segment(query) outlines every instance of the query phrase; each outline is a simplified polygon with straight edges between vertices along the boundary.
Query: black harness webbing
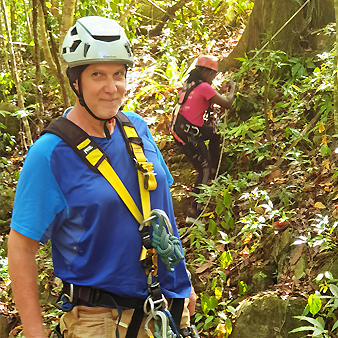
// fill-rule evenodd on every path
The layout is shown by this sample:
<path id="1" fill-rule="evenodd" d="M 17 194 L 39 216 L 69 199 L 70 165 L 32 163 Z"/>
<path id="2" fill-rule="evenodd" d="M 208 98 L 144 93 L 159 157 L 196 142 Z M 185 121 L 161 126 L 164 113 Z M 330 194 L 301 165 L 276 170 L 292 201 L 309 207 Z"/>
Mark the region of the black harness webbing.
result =
<path id="1" fill-rule="evenodd" d="M 79 127 L 74 123 L 66 118 L 60 117 L 43 130 L 40 134 L 50 133 L 54 134 L 58 136 L 79 155 L 81 159 L 96 173 L 100 174 L 97 168 L 101 162 L 105 159 L 110 163 L 110 159 L 100 147 L 97 144 L 84 130 Z M 134 137 L 127 137 L 124 127 L 125 126 L 132 128 L 136 131 L 132 123 L 125 114 L 119 111 L 115 118 L 123 136 L 123 138 L 126 144 L 126 147 L 131 158 L 135 161 L 136 159 L 131 147 L 130 142 L 137 144 L 143 148 L 142 139 L 138 135 Z M 98 163 L 94 166 L 88 160 L 86 156 L 91 151 L 97 147 L 102 152 L 103 156 Z M 77 146 L 87 139 L 91 139 L 91 143 L 84 148 L 80 150 Z"/>
<path id="2" fill-rule="evenodd" d="M 193 83 L 188 83 L 180 95 L 177 103 L 175 106 L 173 111 L 171 120 L 169 124 L 169 129 L 174 138 L 181 144 L 185 146 L 185 142 L 178 136 L 176 129 L 176 123 L 180 108 L 187 100 L 190 94 L 196 87 L 202 83 L 203 82 L 191 82 Z"/>

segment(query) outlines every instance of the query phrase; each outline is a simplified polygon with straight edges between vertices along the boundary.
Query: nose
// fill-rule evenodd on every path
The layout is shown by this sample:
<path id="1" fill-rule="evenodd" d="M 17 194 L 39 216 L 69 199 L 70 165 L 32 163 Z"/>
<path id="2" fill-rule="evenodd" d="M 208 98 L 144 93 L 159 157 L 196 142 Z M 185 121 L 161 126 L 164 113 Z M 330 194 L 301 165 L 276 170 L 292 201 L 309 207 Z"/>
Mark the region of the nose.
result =
<path id="1" fill-rule="evenodd" d="M 112 78 L 108 78 L 105 84 L 104 88 L 105 92 L 109 93 L 113 93 L 117 91 L 116 81 Z"/>

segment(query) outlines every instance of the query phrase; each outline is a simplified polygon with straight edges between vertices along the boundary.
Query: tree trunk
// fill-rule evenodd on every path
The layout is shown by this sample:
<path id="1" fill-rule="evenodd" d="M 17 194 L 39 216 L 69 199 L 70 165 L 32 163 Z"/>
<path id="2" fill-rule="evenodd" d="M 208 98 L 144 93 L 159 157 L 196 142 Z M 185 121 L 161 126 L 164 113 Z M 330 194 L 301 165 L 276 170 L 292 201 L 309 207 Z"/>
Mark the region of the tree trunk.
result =
<path id="1" fill-rule="evenodd" d="M 60 21 L 59 6 L 60 8 L 59 0 L 51 0 L 51 5 L 52 5 L 50 10 L 53 17 L 55 17 L 59 23 L 60 25 Z"/>
<path id="2" fill-rule="evenodd" d="M 70 106 L 70 104 L 68 96 L 66 87 L 66 83 L 63 75 L 62 74 L 61 63 L 58 54 L 57 47 L 52 34 L 52 29 L 49 24 L 47 18 L 48 15 L 44 0 L 40 0 L 42 11 L 43 9 L 43 14 L 45 26 L 49 34 L 51 46 L 51 52 L 53 56 L 54 62 L 56 66 L 57 70 L 57 78 L 59 81 L 61 91 L 64 105 L 66 107 Z"/>
<path id="3" fill-rule="evenodd" d="M 28 38 L 28 43 L 30 43 L 32 39 L 33 33 L 32 35 L 32 30 L 31 21 L 29 15 L 29 5 L 27 9 L 27 6 L 25 1 L 23 1 L 24 10 L 26 19 L 26 23 Z"/>
<path id="4" fill-rule="evenodd" d="M 62 10 L 62 18 L 61 23 L 60 30 L 59 45 L 60 43 L 59 50 L 60 50 L 62 44 L 67 32 L 73 24 L 77 0 L 67 0 L 66 2 L 65 0 Z M 66 70 L 67 66 L 66 62 L 61 62 L 61 68 L 62 70 L 61 75 L 63 78 L 63 82 L 64 80 L 66 90 L 69 101 L 74 101 L 75 99 L 75 95 L 69 84 L 68 79 L 66 75 Z"/>
<path id="5" fill-rule="evenodd" d="M 301 43 L 302 39 L 309 34 L 309 28 L 322 27 L 330 22 L 335 21 L 333 10 L 333 0 L 303 0 L 302 6 L 293 0 L 255 0 L 255 4 L 244 32 L 238 44 L 226 59 L 220 60 L 220 70 L 224 72 L 232 68 L 238 68 L 242 63 L 235 59 L 242 58 L 251 51 L 255 49 L 260 49 L 264 44 L 264 34 L 268 33 L 272 37 L 273 47 L 274 50 L 280 50 L 284 51 L 290 55 L 302 50 Z"/>
<path id="6" fill-rule="evenodd" d="M 337 81 L 338 72 L 337 74 L 334 78 L 334 94 L 333 92 L 334 100 L 334 106 L 333 108 L 334 120 L 335 134 L 338 134 L 338 85 L 337 87 L 338 79 Z M 335 21 L 336 23 L 336 30 L 337 32 L 338 22 L 338 0 L 334 0 L 334 2 L 336 17 Z M 338 65 L 338 49 L 336 46 L 335 50 L 335 67 L 333 68 L 337 69 Z M 337 47 L 338 45 L 338 35 L 336 31 L 336 45 Z M 334 145 L 337 146 L 337 145 L 338 144 Z"/>
<path id="7" fill-rule="evenodd" d="M 9 69 L 7 50 L 4 40 L 2 27 L 1 16 L 0 14 L 0 69 L 1 71 L 5 71 L 7 74 L 10 70 Z"/>
<path id="8" fill-rule="evenodd" d="M 154 29 L 149 32 L 149 36 L 151 37 L 160 35 L 164 26 L 170 17 L 175 15 L 175 12 L 184 6 L 188 1 L 189 0 L 181 0 L 175 4 L 168 9 L 166 14 L 161 18 L 160 22 Z"/>
<path id="9" fill-rule="evenodd" d="M 11 41 L 17 41 L 16 32 L 16 23 L 17 21 L 15 17 L 16 15 L 16 2 L 17 1 L 13 0 L 10 3 L 10 24 L 11 34 L 12 38 Z"/>
<path id="10" fill-rule="evenodd" d="M 21 89 L 21 81 L 18 75 L 18 71 L 13 47 L 11 33 L 7 17 L 5 1 L 1 0 L 1 5 L 3 13 L 4 20 L 9 46 L 11 62 L 11 66 L 12 76 L 14 80 L 16 88 L 18 101 L 18 107 L 23 113 L 25 109 L 24 104 L 24 100 Z M 27 140 L 27 144 L 30 145 L 32 144 L 31 130 L 29 125 L 27 116 L 24 114 L 22 114 L 22 120 Z M 24 147 L 27 149 L 27 146 Z"/>
<path id="11" fill-rule="evenodd" d="M 65 0 L 62 10 L 62 16 L 60 30 L 59 41 L 61 45 L 69 29 L 73 24 L 75 11 L 76 5 L 77 0 L 67 0 L 66 2 Z"/>
<path id="12" fill-rule="evenodd" d="M 40 2 L 38 2 L 38 11 L 39 29 L 42 49 L 44 54 L 44 58 L 49 68 L 50 73 L 57 79 L 58 79 L 58 73 L 57 68 L 55 64 L 49 47 L 44 17 L 43 10 Z"/>
<path id="13" fill-rule="evenodd" d="M 33 25 L 34 47 L 35 45 L 34 51 L 35 73 L 35 94 L 37 106 L 36 108 L 36 112 L 39 122 L 39 126 L 40 132 L 43 128 L 42 118 L 44 114 L 44 108 L 42 94 L 40 87 L 41 70 L 40 63 L 40 49 L 38 35 L 38 15 L 37 0 L 32 0 L 33 8 L 32 12 L 33 18 Z"/>

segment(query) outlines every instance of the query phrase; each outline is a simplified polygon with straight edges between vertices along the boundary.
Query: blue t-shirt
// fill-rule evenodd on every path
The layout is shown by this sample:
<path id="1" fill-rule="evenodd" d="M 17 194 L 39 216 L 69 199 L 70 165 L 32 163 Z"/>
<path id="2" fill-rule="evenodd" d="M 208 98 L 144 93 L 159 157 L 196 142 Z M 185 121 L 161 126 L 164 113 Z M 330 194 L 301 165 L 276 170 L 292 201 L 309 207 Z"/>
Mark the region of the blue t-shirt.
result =
<path id="1" fill-rule="evenodd" d="M 51 240 L 55 276 L 70 283 L 100 288 L 123 297 L 132 297 L 143 298 L 147 297 L 146 275 L 139 261 L 141 249 L 141 237 L 138 229 L 139 225 L 113 188 L 101 174 L 94 173 L 66 143 L 57 136 L 47 133 L 38 139 L 30 148 L 21 171 L 16 193 L 11 228 L 32 239 L 43 242 Z M 151 208 L 165 210 L 173 227 L 174 235 L 178 236 L 169 188 L 172 178 L 144 120 L 138 114 L 127 112 L 126 114 L 134 125 L 143 142 L 146 158 L 153 164 L 157 182 L 157 189 L 150 192 Z M 110 140 L 97 137 L 92 137 L 109 157 L 113 167 L 141 211 L 141 204 L 136 167 L 127 151 L 120 129 L 116 126 Z M 171 298 L 190 298 L 190 284 L 183 261 L 176 266 L 174 272 L 169 272 L 158 257 L 158 272 L 161 288 L 164 295 Z"/>

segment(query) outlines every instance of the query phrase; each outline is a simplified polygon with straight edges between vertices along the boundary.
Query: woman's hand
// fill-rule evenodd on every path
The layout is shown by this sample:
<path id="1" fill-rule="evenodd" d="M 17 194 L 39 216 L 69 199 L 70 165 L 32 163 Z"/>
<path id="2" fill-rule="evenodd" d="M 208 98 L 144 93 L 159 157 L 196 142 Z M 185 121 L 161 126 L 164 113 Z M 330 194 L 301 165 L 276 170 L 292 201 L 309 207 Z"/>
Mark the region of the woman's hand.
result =
<path id="1" fill-rule="evenodd" d="M 190 316 L 192 316 L 194 314 L 195 310 L 196 303 L 197 297 L 195 292 L 193 286 L 191 286 L 191 294 L 189 300 L 188 306 L 187 306 Z"/>
<path id="2" fill-rule="evenodd" d="M 210 102 L 216 104 L 220 106 L 224 109 L 229 109 L 231 106 L 234 100 L 234 96 L 236 84 L 234 81 L 228 81 L 223 83 L 218 93 L 210 99 Z M 225 95 L 223 97 L 222 93 L 223 94 Z"/>
<path id="3" fill-rule="evenodd" d="M 236 84 L 234 81 L 227 81 L 223 83 L 219 91 L 220 94 L 227 94 L 225 95 L 232 93 L 233 96 L 235 90 Z"/>

